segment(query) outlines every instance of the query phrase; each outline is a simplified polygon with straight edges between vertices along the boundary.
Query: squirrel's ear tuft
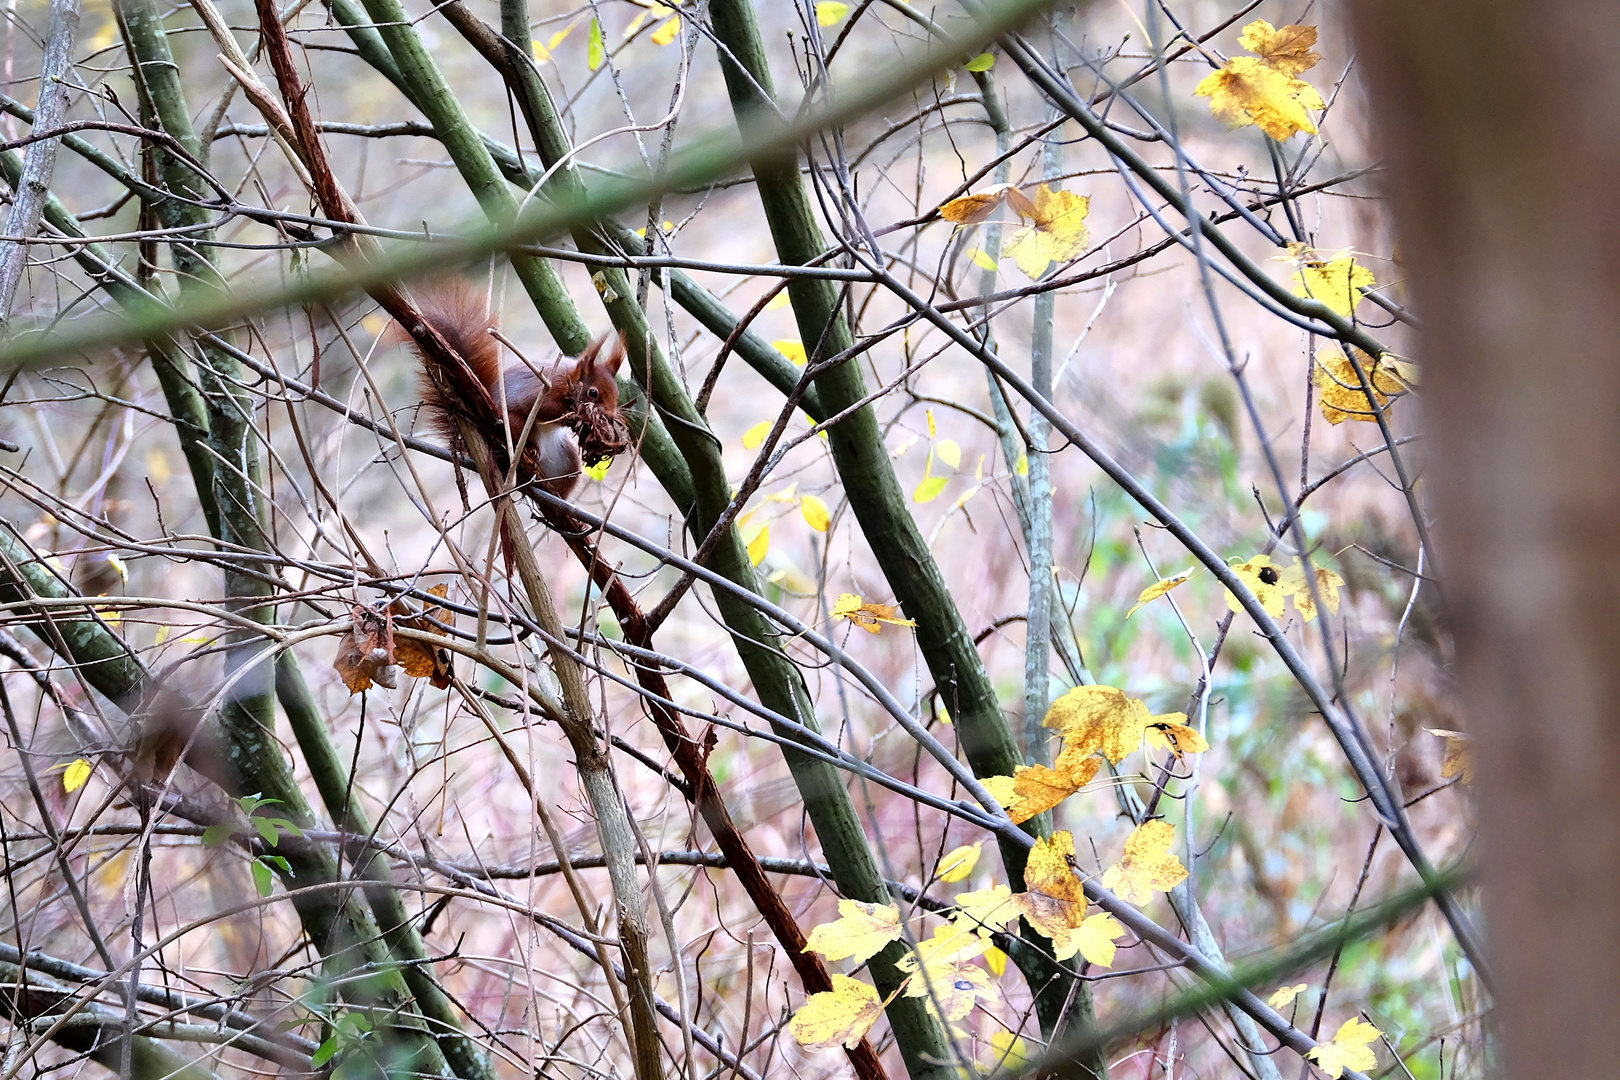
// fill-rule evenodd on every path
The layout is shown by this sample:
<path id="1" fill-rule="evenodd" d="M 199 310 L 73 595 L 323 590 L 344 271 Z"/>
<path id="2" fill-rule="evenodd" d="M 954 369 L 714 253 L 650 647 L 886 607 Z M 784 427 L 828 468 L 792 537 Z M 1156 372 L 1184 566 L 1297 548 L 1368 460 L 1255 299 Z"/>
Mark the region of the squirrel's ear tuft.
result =
<path id="1" fill-rule="evenodd" d="M 622 331 L 610 334 L 599 340 L 595 349 L 596 360 L 604 367 L 610 376 L 617 374 L 626 356 L 625 336 Z"/>

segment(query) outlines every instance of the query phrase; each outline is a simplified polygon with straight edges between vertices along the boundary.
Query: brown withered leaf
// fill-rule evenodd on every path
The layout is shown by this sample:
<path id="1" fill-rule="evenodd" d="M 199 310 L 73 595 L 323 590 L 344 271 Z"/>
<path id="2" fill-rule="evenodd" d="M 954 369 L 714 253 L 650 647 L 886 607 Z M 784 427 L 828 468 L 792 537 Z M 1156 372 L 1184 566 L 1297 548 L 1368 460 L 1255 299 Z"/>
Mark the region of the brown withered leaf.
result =
<path id="1" fill-rule="evenodd" d="M 394 640 L 395 660 L 409 677 L 429 677 L 434 688 L 445 688 L 451 684 L 451 658 L 448 651 L 414 639 L 401 637 Z M 396 626 L 429 632 L 437 631 L 432 621 L 447 625 L 454 625 L 454 614 L 436 606 L 429 606 L 419 615 L 409 615 L 395 619 Z M 428 592 L 443 599 L 448 595 L 448 583 L 442 583 L 431 587 Z M 392 607 L 396 615 L 403 615 L 405 610 L 403 603 L 396 602 Z"/>
<path id="2" fill-rule="evenodd" d="M 393 674 L 387 670 L 396 663 L 391 613 L 366 605 L 357 604 L 352 607 L 353 626 L 340 638 L 333 666 L 353 694 L 370 688 L 374 682 L 391 689 L 395 686 Z"/>

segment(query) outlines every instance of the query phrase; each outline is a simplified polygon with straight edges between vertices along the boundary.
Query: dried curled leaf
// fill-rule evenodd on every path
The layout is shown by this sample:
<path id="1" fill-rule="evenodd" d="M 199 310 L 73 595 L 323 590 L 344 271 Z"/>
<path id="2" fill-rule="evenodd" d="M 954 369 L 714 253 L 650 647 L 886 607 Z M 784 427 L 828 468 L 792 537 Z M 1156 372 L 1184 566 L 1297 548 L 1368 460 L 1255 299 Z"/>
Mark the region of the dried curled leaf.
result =
<path id="1" fill-rule="evenodd" d="M 915 621 L 896 617 L 897 606 L 865 602 L 859 594 L 843 593 L 831 608 L 832 617 L 843 618 L 873 634 L 879 633 L 883 624 L 906 626 L 916 626 Z"/>
<path id="2" fill-rule="evenodd" d="M 1186 869 L 1170 849 L 1174 839 L 1174 825 L 1161 820 L 1150 820 L 1137 827 L 1126 840 L 1121 861 L 1105 870 L 1101 880 L 1103 886 L 1115 892 L 1122 899 L 1139 907 L 1148 903 L 1156 892 L 1168 892 L 1188 876 Z"/>
<path id="3" fill-rule="evenodd" d="M 375 683 L 391 689 L 397 684 L 390 669 L 396 662 L 391 613 L 370 606 L 357 604 L 351 608 L 352 626 L 339 640 L 333 666 L 351 693 L 363 692 Z"/>
<path id="4" fill-rule="evenodd" d="M 452 682 L 451 654 L 446 650 L 412 638 L 395 637 L 395 659 L 407 675 L 414 678 L 428 677 L 435 688 L 447 688 Z M 407 628 L 428 632 L 438 632 L 435 622 L 453 626 L 454 614 L 436 606 L 426 607 L 420 615 L 410 615 L 402 603 L 396 602 L 391 608 L 396 628 Z M 448 594 L 448 584 L 442 583 L 429 588 L 430 593 L 443 599 Z"/>

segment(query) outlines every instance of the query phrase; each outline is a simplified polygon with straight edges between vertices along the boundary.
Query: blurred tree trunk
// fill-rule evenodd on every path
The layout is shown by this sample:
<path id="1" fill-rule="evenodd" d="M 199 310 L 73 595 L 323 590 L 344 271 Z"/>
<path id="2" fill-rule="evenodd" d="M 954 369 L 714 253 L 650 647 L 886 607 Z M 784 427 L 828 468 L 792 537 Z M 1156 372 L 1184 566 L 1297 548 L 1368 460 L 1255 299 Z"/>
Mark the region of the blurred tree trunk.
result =
<path id="1" fill-rule="evenodd" d="M 1502 1077 L 1612 1075 L 1614 1002 L 1620 998 L 1620 709 L 1620 211 L 1620 6 L 1595 0 L 1478 4 L 1455 0 L 1365 0 L 1350 7 L 1373 106 L 1371 143 L 1384 151 L 1404 265 L 1423 330 L 1418 339 L 1435 482 L 1433 497 L 1461 677 L 1477 748 L 1486 912 L 1497 996 Z"/>

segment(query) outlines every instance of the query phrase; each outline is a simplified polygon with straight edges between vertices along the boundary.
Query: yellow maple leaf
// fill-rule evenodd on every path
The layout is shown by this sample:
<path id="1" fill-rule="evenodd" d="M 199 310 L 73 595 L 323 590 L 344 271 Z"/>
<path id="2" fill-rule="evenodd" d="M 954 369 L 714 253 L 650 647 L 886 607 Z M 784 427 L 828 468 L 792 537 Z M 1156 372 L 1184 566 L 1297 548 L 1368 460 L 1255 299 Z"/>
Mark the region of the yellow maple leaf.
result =
<path id="1" fill-rule="evenodd" d="M 1085 252 L 1089 237 L 1085 222 L 1089 209 L 1089 197 L 1062 190 L 1054 191 L 1043 183 L 1037 189 L 1033 198 L 1013 199 L 1009 193 L 1009 201 L 1022 216 L 1031 220 L 1031 225 L 1015 231 L 1005 245 L 1005 252 L 1028 277 L 1034 279 L 1043 274 L 1052 262 L 1065 262 Z"/>
<path id="2" fill-rule="evenodd" d="M 1245 562 L 1231 567 L 1233 572 L 1255 596 L 1267 613 L 1275 619 L 1282 616 L 1286 598 L 1290 594 L 1282 573 L 1287 568 L 1275 566 L 1268 554 L 1257 554 Z M 1228 608 L 1237 614 L 1245 610 L 1236 596 L 1229 589 L 1226 593 Z"/>
<path id="3" fill-rule="evenodd" d="M 1003 803 L 1012 821 L 1019 824 L 1055 806 L 1090 782 L 1100 767 L 1100 760 L 1089 753 L 1082 753 L 1073 747 L 1066 747 L 1053 767 L 1038 765 L 1017 767 L 1010 790 L 1011 798 Z"/>
<path id="4" fill-rule="evenodd" d="M 985 960 L 992 973 L 999 978 L 1004 974 L 1008 960 L 1007 954 L 993 945 L 986 950 L 984 956 Z"/>
<path id="5" fill-rule="evenodd" d="M 1186 724 L 1184 714 L 1168 714 L 1154 718 L 1144 731 L 1149 744 L 1169 751 L 1179 759 L 1190 753 L 1201 753 L 1210 749 L 1207 741 L 1196 729 Z M 1174 716 L 1181 716 L 1181 721 L 1174 720 Z"/>
<path id="6" fill-rule="evenodd" d="M 1059 730 L 1065 738 L 1065 755 L 1071 751 L 1083 755 L 1102 753 L 1115 764 L 1140 747 L 1144 729 L 1156 719 L 1140 699 L 1132 698 L 1115 688 L 1097 685 L 1076 686 L 1054 701 L 1042 723 L 1046 727 Z M 1186 720 L 1179 714 L 1166 714 L 1171 719 Z"/>
<path id="7" fill-rule="evenodd" d="M 840 974 L 831 974 L 833 989 L 810 996 L 789 1021 L 788 1031 L 810 1053 L 842 1046 L 852 1048 L 858 1044 L 882 1012 L 882 1002 L 874 988 L 856 979 Z"/>
<path id="8" fill-rule="evenodd" d="M 1060 829 L 1044 840 L 1037 840 L 1031 848 L 1025 870 L 1026 891 L 1013 897 L 1029 926 L 1051 939 L 1060 959 L 1071 958 L 1078 944 L 1072 940 L 1072 931 L 1083 923 L 1087 902 L 1082 885 L 1073 868 L 1074 852 L 1072 833 Z"/>
<path id="9" fill-rule="evenodd" d="M 1126 840 L 1121 861 L 1105 870 L 1101 880 L 1103 886 L 1113 891 L 1126 902 L 1141 906 L 1149 902 L 1155 892 L 1168 892 L 1188 876 L 1187 871 L 1170 849 L 1174 839 L 1174 825 L 1162 820 L 1150 820 L 1137 827 Z"/>
<path id="10" fill-rule="evenodd" d="M 1333 1080 L 1339 1080 L 1346 1068 L 1364 1072 L 1377 1066 L 1376 1054 L 1369 1044 L 1383 1034 L 1375 1027 L 1357 1017 L 1344 1022 L 1329 1042 L 1320 1044 L 1303 1055 L 1313 1061 Z"/>
<path id="11" fill-rule="evenodd" d="M 1099 912 L 1085 918 L 1081 924 L 1071 932 L 1069 943 L 1071 957 L 1076 950 L 1088 962 L 1104 967 L 1111 967 L 1116 953 L 1115 939 L 1126 935 L 1126 929 L 1114 916 L 1106 912 Z"/>
<path id="12" fill-rule="evenodd" d="M 845 619 L 873 634 L 880 633 L 881 624 L 916 626 L 915 621 L 896 617 L 897 606 L 865 602 L 859 594 L 843 593 L 831 608 L 832 617 Z"/>
<path id="13" fill-rule="evenodd" d="M 991 1059 L 983 1064 L 986 1073 L 1001 1069 L 1012 1075 L 1023 1073 L 1037 1061 L 1039 1048 L 1020 1035 L 1004 1030 L 999 1030 L 992 1033 L 990 1041 L 992 1050 Z"/>
<path id="14" fill-rule="evenodd" d="M 1322 416 L 1334 425 L 1350 420 L 1377 423 L 1377 415 L 1349 358 L 1338 345 L 1325 345 L 1316 353 L 1311 382 L 1317 387 Z M 1407 389 L 1392 367 L 1357 350 L 1357 356 L 1374 392 L 1373 399 L 1379 407 L 1387 406 L 1393 396 L 1404 393 Z"/>
<path id="15" fill-rule="evenodd" d="M 899 913 L 897 906 L 869 904 L 853 899 L 841 899 L 838 904 L 840 916 L 837 920 L 815 926 L 808 936 L 804 951 L 820 953 L 827 961 L 850 959 L 858 964 L 865 961 L 901 936 Z"/>
<path id="16" fill-rule="evenodd" d="M 1452 730 L 1428 728 L 1429 733 L 1446 739 L 1446 752 L 1441 771 L 1441 779 L 1449 779 L 1454 776 L 1460 776 L 1460 784 L 1472 784 L 1474 776 L 1468 735 L 1464 732 Z"/>
<path id="17" fill-rule="evenodd" d="M 1311 48 L 1317 43 L 1318 32 L 1316 26 L 1296 24 L 1275 27 L 1263 18 L 1245 25 L 1239 39 L 1240 46 L 1257 55 L 1269 66 L 1288 76 L 1295 76 L 1314 66 L 1322 57 Z"/>
<path id="18" fill-rule="evenodd" d="M 1296 564 L 1284 574 L 1285 581 L 1296 608 L 1305 621 L 1312 621 L 1316 616 L 1316 600 L 1309 586 L 1303 569 Z M 1324 568 L 1312 566 L 1316 592 L 1331 614 L 1337 614 L 1340 607 L 1340 596 L 1339 589 L 1344 583 L 1343 578 L 1335 572 Z"/>
<path id="19" fill-rule="evenodd" d="M 914 952 L 903 957 L 896 964 L 898 969 L 912 976 L 903 990 L 907 997 L 929 997 L 929 1011 L 949 1021 L 959 1020 L 966 1016 L 979 1001 L 993 1003 L 1000 1000 L 1000 994 L 991 983 L 987 972 L 972 961 L 984 953 L 989 945 L 973 928 L 954 923 L 937 926 L 932 937 L 918 942 Z"/>
<path id="20" fill-rule="evenodd" d="M 1172 578 L 1162 579 L 1149 586 L 1140 593 L 1136 603 L 1128 610 L 1126 618 L 1131 617 L 1137 610 L 1154 600 L 1165 595 L 1191 577 L 1191 573 L 1185 573 Z"/>
<path id="21" fill-rule="evenodd" d="M 1281 141 L 1299 132 L 1314 134 L 1318 131 L 1309 110 L 1321 110 L 1324 106 L 1319 94 L 1310 84 L 1284 73 L 1257 56 L 1237 56 L 1202 80 L 1195 89 L 1195 95 L 1210 98 L 1212 114 L 1232 128 L 1255 124 L 1269 137 Z"/>
<path id="22" fill-rule="evenodd" d="M 1289 1006 L 1297 995 L 1307 990 L 1307 984 L 1302 983 L 1280 988 L 1267 999 L 1267 1003 L 1272 1009 L 1281 1010 Z"/>
<path id="23" fill-rule="evenodd" d="M 1290 277 L 1294 295 L 1317 300 L 1344 318 L 1351 318 L 1362 299 L 1362 290 L 1373 288 L 1376 284 L 1374 275 L 1367 267 L 1357 264 L 1353 256 L 1345 255 L 1329 261 L 1307 261 Z"/>
<path id="24" fill-rule="evenodd" d="M 964 880 L 970 875 L 978 860 L 982 849 L 982 842 L 969 845 L 960 846 L 948 852 L 939 859 L 935 869 L 939 881 L 946 883 L 954 883 Z"/>
<path id="25" fill-rule="evenodd" d="M 62 775 L 62 784 L 65 793 L 72 793 L 85 784 L 93 771 L 91 763 L 83 758 L 78 758 L 67 765 Z"/>
<path id="26" fill-rule="evenodd" d="M 955 918 L 969 920 L 976 925 L 976 932 L 987 937 L 994 932 L 1005 928 L 1007 924 L 1018 917 L 1020 909 L 1009 887 L 1004 884 L 997 884 L 990 888 L 957 894 L 952 900 L 960 914 Z"/>
<path id="27" fill-rule="evenodd" d="M 976 192 L 971 192 L 942 204 L 937 208 L 942 219 L 958 224 L 971 224 L 986 220 L 1005 199 L 1012 185 L 1002 184 Z"/>

